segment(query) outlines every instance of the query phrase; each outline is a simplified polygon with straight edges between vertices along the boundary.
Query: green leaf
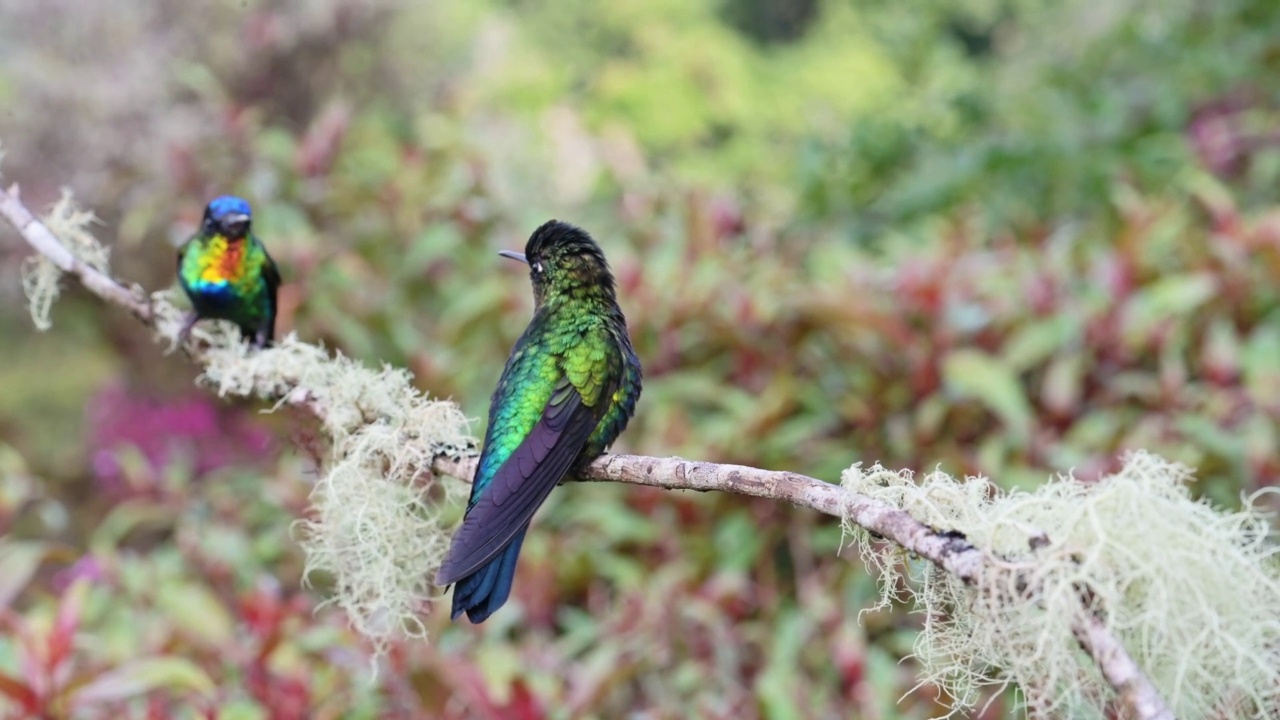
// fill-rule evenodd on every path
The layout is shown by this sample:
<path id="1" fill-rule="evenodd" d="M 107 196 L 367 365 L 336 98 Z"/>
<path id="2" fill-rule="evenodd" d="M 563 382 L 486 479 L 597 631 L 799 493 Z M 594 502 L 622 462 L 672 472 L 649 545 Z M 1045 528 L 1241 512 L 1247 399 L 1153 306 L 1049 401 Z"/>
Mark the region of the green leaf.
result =
<path id="1" fill-rule="evenodd" d="M 1215 419 L 1191 413 L 1183 413 L 1176 417 L 1175 423 L 1178 430 L 1200 447 L 1229 460 L 1237 472 L 1244 472 L 1244 438 L 1238 429 L 1225 429 Z"/>
<path id="2" fill-rule="evenodd" d="M 931 394 L 917 404 L 914 413 L 915 433 L 917 437 L 932 438 L 941 430 L 950 406 L 944 393 L 936 392 Z"/>
<path id="3" fill-rule="evenodd" d="M 1280 401 L 1280 329 L 1274 324 L 1263 324 L 1255 329 L 1244 346 L 1241 358 L 1245 386 L 1256 403 L 1266 408 Z"/>
<path id="4" fill-rule="evenodd" d="M 801 717 L 801 708 L 796 707 L 796 694 L 799 690 L 798 678 L 799 654 L 809 632 L 808 622 L 802 614 L 791 612 L 784 616 L 776 627 L 769 661 L 756 685 L 756 693 L 762 706 L 764 716 L 772 720 L 788 720 Z"/>
<path id="5" fill-rule="evenodd" d="M 201 668 L 186 659 L 174 657 L 140 659 L 124 664 L 103 673 L 79 688 L 70 696 L 72 706 L 90 707 L 133 698 L 158 689 L 190 690 L 211 698 L 215 690 L 214 683 Z"/>
<path id="6" fill-rule="evenodd" d="M 219 704 L 217 720 L 266 720 L 270 717 L 267 711 L 258 703 L 245 699 L 238 699 Z"/>
<path id="7" fill-rule="evenodd" d="M 1014 369 L 1001 360 L 981 351 L 969 349 L 963 349 L 952 352 L 944 361 L 942 370 L 944 381 L 949 391 L 960 397 L 977 399 L 999 418 L 1013 435 L 1016 442 L 1024 444 L 1029 437 L 1032 421 L 1032 410 Z"/>
<path id="8" fill-rule="evenodd" d="M 496 703 L 503 704 L 510 702 L 513 683 L 527 669 L 516 649 L 509 645 L 482 645 L 474 655 L 474 663 L 481 672 L 485 681 L 485 686 L 489 695 Z"/>
<path id="9" fill-rule="evenodd" d="M 171 618 L 179 628 L 204 641 L 215 648 L 231 640 L 233 631 L 233 621 L 226 609 L 210 591 L 202 585 L 166 583 L 158 588 L 156 602 L 159 609 Z"/>
<path id="10" fill-rule="evenodd" d="M 1004 362 L 1017 371 L 1026 370 L 1043 362 L 1055 354 L 1079 335 L 1079 320 L 1066 314 L 1039 321 L 1034 321 L 1016 330 L 1004 345 L 1002 355 Z"/>
<path id="11" fill-rule="evenodd" d="M 89 545 L 93 553 L 101 557 L 109 557 L 115 555 L 116 549 L 129 532 L 140 526 L 147 525 L 167 527 L 172 525 L 174 518 L 173 510 L 148 501 L 140 500 L 126 502 L 119 505 L 104 518 L 90 539 Z"/>
<path id="12" fill-rule="evenodd" d="M 1050 411 L 1062 415 L 1071 415 L 1079 411 L 1083 398 L 1084 388 L 1085 360 L 1079 352 L 1072 352 L 1054 358 L 1046 370 L 1041 389 L 1041 399 L 1044 407 Z"/>
<path id="13" fill-rule="evenodd" d="M 28 583 L 49 551 L 48 544 L 36 542 L 5 541 L 0 543 L 0 607 L 11 607 L 12 602 Z"/>
<path id="14" fill-rule="evenodd" d="M 878 711 L 880 717 L 894 717 L 899 709 L 898 703 L 901 696 L 900 685 L 901 679 L 897 661 L 879 645 L 869 645 L 866 650 L 866 679 L 864 684 L 870 691 L 869 705 Z"/>
<path id="15" fill-rule="evenodd" d="M 1205 273 L 1188 273 L 1163 278 L 1147 286 L 1133 295 L 1124 308 L 1122 326 L 1128 339 L 1133 342 L 1141 341 L 1161 322 L 1186 315 L 1212 298 L 1218 290 L 1218 284 L 1213 275 Z"/>
<path id="16" fill-rule="evenodd" d="M 463 237 L 455 224 L 437 223 L 426 227 L 417 240 L 411 243 L 402 260 L 394 269 L 398 277 L 416 280 L 431 263 L 441 259 L 449 258 L 463 244 Z"/>
<path id="17" fill-rule="evenodd" d="M 717 565 L 721 570 L 733 572 L 747 572 L 752 568 L 758 566 L 765 538 L 753 518 L 747 512 L 736 512 L 717 524 L 713 533 L 714 545 L 718 556 Z"/>

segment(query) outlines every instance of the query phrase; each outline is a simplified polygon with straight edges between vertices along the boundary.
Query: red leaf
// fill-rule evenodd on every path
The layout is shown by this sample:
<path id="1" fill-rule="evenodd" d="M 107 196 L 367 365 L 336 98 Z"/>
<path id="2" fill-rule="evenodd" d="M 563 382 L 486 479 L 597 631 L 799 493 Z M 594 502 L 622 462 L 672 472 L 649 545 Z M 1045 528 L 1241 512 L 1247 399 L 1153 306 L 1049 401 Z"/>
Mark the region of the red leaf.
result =
<path id="1" fill-rule="evenodd" d="M 48 670 L 52 671 L 59 667 L 69 656 L 76 630 L 79 624 L 84 603 L 89 587 L 89 580 L 83 576 L 76 579 L 63 594 L 56 618 L 48 640 L 46 662 Z"/>
<path id="2" fill-rule="evenodd" d="M 503 716 L 517 720 L 543 720 L 545 714 L 536 696 L 523 681 L 517 680 L 513 683 L 511 700 L 503 712 Z"/>
<path id="3" fill-rule="evenodd" d="M 277 593 L 267 589 L 257 589 L 241 598 L 239 611 L 241 617 L 254 635 L 260 638 L 266 638 L 278 629 L 284 614 L 281 601 Z"/>
<path id="4" fill-rule="evenodd" d="M 0 673 L 0 692 L 7 696 L 22 706 L 23 710 L 30 714 L 35 714 L 39 708 L 39 699 L 35 691 L 26 684 L 11 676 Z"/>
<path id="5" fill-rule="evenodd" d="M 265 665 L 266 662 L 269 657 L 279 645 L 282 639 L 282 634 L 279 630 L 278 624 L 262 641 L 256 656 L 255 662 Z"/>

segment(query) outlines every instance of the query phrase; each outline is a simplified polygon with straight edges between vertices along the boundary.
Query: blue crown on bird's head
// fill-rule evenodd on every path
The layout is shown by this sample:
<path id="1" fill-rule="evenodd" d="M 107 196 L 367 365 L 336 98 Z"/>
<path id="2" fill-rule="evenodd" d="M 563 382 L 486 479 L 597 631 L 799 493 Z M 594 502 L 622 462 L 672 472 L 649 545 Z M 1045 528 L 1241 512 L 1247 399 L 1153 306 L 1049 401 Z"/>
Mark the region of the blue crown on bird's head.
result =
<path id="1" fill-rule="evenodd" d="M 251 209 L 249 203 L 243 199 L 235 196 L 223 195 L 212 200 L 207 207 L 207 215 L 215 220 L 220 220 L 229 215 L 238 215 L 251 216 Z"/>
<path id="2" fill-rule="evenodd" d="M 251 211 L 249 203 L 238 197 L 226 195 L 215 198 L 210 202 L 206 208 L 203 220 L 204 232 L 211 234 L 218 234 L 232 240 L 243 239 L 248 234 L 251 221 Z"/>

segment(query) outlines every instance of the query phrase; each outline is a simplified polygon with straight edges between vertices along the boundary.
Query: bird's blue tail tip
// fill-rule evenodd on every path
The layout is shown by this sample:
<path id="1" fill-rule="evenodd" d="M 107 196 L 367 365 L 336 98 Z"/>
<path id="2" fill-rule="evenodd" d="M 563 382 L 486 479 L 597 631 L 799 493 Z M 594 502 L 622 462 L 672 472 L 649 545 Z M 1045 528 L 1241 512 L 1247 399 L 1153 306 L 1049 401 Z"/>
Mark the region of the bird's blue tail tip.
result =
<path id="1" fill-rule="evenodd" d="M 456 619 L 465 612 L 470 622 L 474 624 L 481 623 L 505 604 L 509 597 L 514 578 L 518 557 L 526 530 L 521 530 L 512 540 L 510 544 L 491 560 L 471 574 L 457 581 L 454 587 L 451 619 Z"/>

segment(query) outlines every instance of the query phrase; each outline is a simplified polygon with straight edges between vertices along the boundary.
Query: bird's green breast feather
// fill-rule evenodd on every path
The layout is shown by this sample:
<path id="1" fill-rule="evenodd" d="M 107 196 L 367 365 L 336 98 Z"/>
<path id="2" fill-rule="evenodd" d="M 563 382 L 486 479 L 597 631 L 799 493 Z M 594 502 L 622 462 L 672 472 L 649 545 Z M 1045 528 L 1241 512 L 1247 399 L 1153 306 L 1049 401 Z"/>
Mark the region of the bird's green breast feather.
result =
<path id="1" fill-rule="evenodd" d="M 238 299 L 234 305 L 226 308 L 227 319 L 252 321 L 270 312 L 270 290 L 264 278 L 264 271 L 269 261 L 265 248 L 256 238 L 248 238 L 238 245 L 220 236 L 196 235 L 183 249 L 179 273 L 180 280 L 188 292 L 196 294 L 229 294 Z"/>
<path id="2" fill-rule="evenodd" d="M 616 346 L 618 366 L 613 377 L 618 379 L 610 396 L 605 399 L 606 405 L 600 421 L 587 443 L 586 452 L 589 456 L 597 456 L 605 451 L 626 427 L 635 409 L 641 390 L 641 367 L 627 336 L 625 327 L 619 323 L 611 328 Z"/>

